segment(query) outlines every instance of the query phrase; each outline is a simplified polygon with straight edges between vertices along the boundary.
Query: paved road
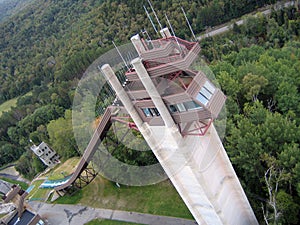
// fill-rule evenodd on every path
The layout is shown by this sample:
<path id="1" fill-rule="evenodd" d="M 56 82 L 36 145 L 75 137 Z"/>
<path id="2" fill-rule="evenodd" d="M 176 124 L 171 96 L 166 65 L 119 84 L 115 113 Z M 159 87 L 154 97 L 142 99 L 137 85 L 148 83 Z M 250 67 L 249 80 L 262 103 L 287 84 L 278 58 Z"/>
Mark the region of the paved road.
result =
<path id="1" fill-rule="evenodd" d="M 14 180 L 16 180 L 24 182 L 28 184 L 31 183 L 26 179 L 22 178 L 19 173 L 20 172 L 17 172 L 14 166 L 16 165 L 13 164 L 11 165 L 10 165 L 4 168 L 0 171 L 0 177 L 8 178 Z"/>
<path id="2" fill-rule="evenodd" d="M 12 184 L 3 180 L 0 179 L 0 192 L 4 194 L 7 194 L 11 189 Z"/>
<path id="3" fill-rule="evenodd" d="M 232 26 L 233 25 L 225 25 L 213 30 L 197 37 L 197 40 L 200 41 L 205 38 L 221 34 L 230 30 Z M 282 8 L 282 7 L 286 7 L 294 5 L 294 1 L 290 1 L 283 4 L 284 5 L 279 4 L 276 6 L 275 4 L 275 10 L 278 10 Z M 265 15 L 267 15 L 271 13 L 271 9 L 266 9 L 266 10 L 259 12 Z M 238 26 L 243 24 L 244 23 L 244 19 L 241 19 L 235 22 Z"/>
<path id="4" fill-rule="evenodd" d="M 94 208 L 78 205 L 51 204 L 42 203 L 38 202 L 30 202 L 29 205 L 44 218 L 48 221 L 49 225 L 82 225 L 93 219 L 99 218 L 130 222 L 143 224 L 158 225 L 197 225 L 196 221 L 185 219 L 163 216 L 159 216 L 148 214 L 115 210 Z"/>

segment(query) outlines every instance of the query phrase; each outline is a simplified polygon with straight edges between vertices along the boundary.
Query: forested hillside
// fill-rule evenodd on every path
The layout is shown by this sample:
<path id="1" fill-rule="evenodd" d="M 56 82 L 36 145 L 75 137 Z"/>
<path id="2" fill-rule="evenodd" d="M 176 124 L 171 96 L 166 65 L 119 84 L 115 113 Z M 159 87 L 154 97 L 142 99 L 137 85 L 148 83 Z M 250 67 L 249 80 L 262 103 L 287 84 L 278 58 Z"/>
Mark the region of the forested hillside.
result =
<path id="1" fill-rule="evenodd" d="M 202 54 L 210 66 L 227 97 L 228 124 L 224 145 L 260 221 L 264 223 L 263 211 L 273 224 L 273 221 L 284 224 L 297 224 L 299 220 L 300 182 L 300 156 L 299 152 L 300 136 L 300 109 L 299 105 L 300 95 L 300 52 L 299 48 L 300 14 L 295 6 L 271 12 L 269 17 L 262 16 L 248 17 L 242 26 L 233 25 L 232 30 L 226 34 L 201 40 Z M 47 141 L 62 156 L 62 160 L 78 154 L 72 131 L 71 109 L 74 91 L 80 78 L 87 67 L 98 57 L 112 47 L 113 39 L 117 44 L 126 43 L 132 35 L 145 27 L 153 38 L 157 37 L 143 10 L 143 5 L 147 5 L 147 1 L 123 0 L 109 0 L 105 1 L 85 0 L 72 1 L 62 0 L 39 0 L 34 4 L 30 4 L 11 19 L 0 23 L 0 102 L 31 92 L 30 94 L 19 98 L 16 106 L 11 111 L 3 113 L 0 119 L 0 166 L 18 159 L 17 169 L 30 178 L 44 168 L 40 161 L 28 150 L 30 139 L 37 143 Z M 226 0 L 172 1 L 152 1 L 164 26 L 164 12 L 168 14 L 177 35 L 187 39 L 191 36 L 180 8 L 184 8 L 195 32 L 198 33 L 206 29 L 242 15 L 266 4 L 275 3 L 273 0 L 265 1 L 261 0 L 253 1 L 242 0 L 234 1 Z M 280 216 L 274 215 L 274 209 L 267 201 L 274 200 Z M 267 188 L 278 186 L 276 194 L 273 188 L 270 196 Z"/>
<path id="2" fill-rule="evenodd" d="M 142 7 L 147 1 L 106 1 L 84 0 L 71 1 L 65 0 L 38 0 L 35 4 L 31 4 L 25 9 L 16 15 L 10 20 L 0 24 L 0 49 L 2 57 L 0 71 L 0 80 L 1 84 L 0 93 L 0 103 L 7 100 L 25 93 L 43 82 L 59 82 L 79 77 L 89 63 L 103 52 L 104 48 L 110 46 L 113 39 L 116 43 L 127 42 L 132 34 L 138 32 L 145 27 L 149 30 L 150 34 L 154 35 L 153 30 Z M 245 0 L 233 1 L 226 0 L 210 1 L 205 0 L 197 1 L 185 0 L 187 1 L 153 1 L 153 5 L 157 10 L 163 24 L 165 24 L 164 11 L 168 14 L 179 37 L 189 33 L 179 6 L 184 7 L 196 33 L 210 27 L 252 11 L 266 3 L 276 2 L 272 0 L 265 0 L 249 1 Z"/>
<path id="3" fill-rule="evenodd" d="M 14 14 L 15 14 L 21 10 L 29 4 L 31 0 L 0 0 L 0 22 L 4 20 L 8 17 Z"/>

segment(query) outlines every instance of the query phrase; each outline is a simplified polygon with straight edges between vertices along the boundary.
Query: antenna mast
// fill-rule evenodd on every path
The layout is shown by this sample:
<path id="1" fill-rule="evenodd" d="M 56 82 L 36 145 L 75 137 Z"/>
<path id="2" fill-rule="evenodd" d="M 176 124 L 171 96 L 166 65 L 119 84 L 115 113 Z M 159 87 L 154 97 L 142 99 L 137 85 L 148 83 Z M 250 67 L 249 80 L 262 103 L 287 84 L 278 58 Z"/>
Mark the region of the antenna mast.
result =
<path id="1" fill-rule="evenodd" d="M 130 69 L 125 60 L 121 54 L 118 48 L 114 42 L 113 40 L 112 42 L 113 44 L 121 58 L 125 65 L 128 70 Z"/>
<path id="2" fill-rule="evenodd" d="M 191 32 L 195 41 L 197 41 L 197 40 L 194 33 L 192 28 L 187 17 L 185 12 L 182 6 L 181 8 L 184 15 L 188 25 Z"/>
<path id="3" fill-rule="evenodd" d="M 156 13 L 153 8 L 151 3 L 150 0 L 148 0 L 148 2 L 151 8 L 153 13 L 154 13 L 156 19 L 160 27 L 161 30 L 162 28 L 162 26 L 158 18 Z"/>
<path id="4" fill-rule="evenodd" d="M 181 52 L 183 52 L 181 47 L 178 41 L 172 26 L 166 14 L 165 15 L 166 19 L 169 25 L 172 32 L 172 34 L 174 37 L 179 48 Z"/>
<path id="5" fill-rule="evenodd" d="M 144 4 L 143 6 L 148 18 L 150 21 L 156 33 L 158 33 L 158 32 L 153 22 L 151 17 L 146 8 Z"/>

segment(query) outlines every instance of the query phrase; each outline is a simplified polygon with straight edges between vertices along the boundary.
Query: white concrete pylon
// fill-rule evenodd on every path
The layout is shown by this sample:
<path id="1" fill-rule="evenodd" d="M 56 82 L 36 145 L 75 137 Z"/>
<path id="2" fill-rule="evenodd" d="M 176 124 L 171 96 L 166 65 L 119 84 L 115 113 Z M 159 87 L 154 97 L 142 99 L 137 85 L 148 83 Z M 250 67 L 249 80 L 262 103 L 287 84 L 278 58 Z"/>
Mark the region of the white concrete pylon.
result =
<path id="1" fill-rule="evenodd" d="M 161 33 L 162 38 L 167 38 L 172 36 L 168 28 L 166 27 L 160 30 L 160 35 Z"/>
<path id="2" fill-rule="evenodd" d="M 171 128 L 175 126 L 176 126 L 168 110 L 156 88 L 153 83 L 147 71 L 143 65 L 141 60 L 140 58 L 136 58 L 131 62 L 140 80 L 143 84 L 146 90 L 160 114 L 164 122 L 166 127 Z"/>
<path id="3" fill-rule="evenodd" d="M 139 55 L 145 52 L 146 52 L 146 50 L 140 38 L 139 34 L 137 34 L 131 37 L 131 41 Z"/>
<path id="4" fill-rule="evenodd" d="M 149 75 L 140 58 L 135 58 L 131 63 L 133 66 L 140 80 L 141 81 L 150 97 L 163 120 L 166 128 L 167 128 L 166 131 L 172 135 L 168 136 L 172 139 L 173 143 L 177 143 L 177 145 L 179 145 L 182 139 L 182 137 L 179 131 L 177 126 L 174 121 L 170 113 L 162 99 L 161 96 L 154 85 Z M 167 133 L 165 134 L 168 135 Z"/>
<path id="5" fill-rule="evenodd" d="M 151 149 L 156 152 L 160 152 L 161 150 L 160 142 L 153 138 L 154 135 L 150 132 L 152 132 L 147 123 L 144 122 L 141 118 L 128 95 L 124 89 L 121 85 L 112 69 L 109 64 L 105 64 L 100 68 L 104 75 L 106 80 L 108 81 L 116 93 L 116 94 L 119 99 L 123 104 L 125 108 L 141 133 Z M 170 132 L 171 138 L 174 136 Z M 172 142 L 175 144 L 176 146 L 176 142 Z"/>
<path id="6" fill-rule="evenodd" d="M 123 104 L 138 128 L 138 129 L 142 128 L 143 122 L 141 118 L 136 110 L 133 105 L 131 100 L 126 92 L 118 80 L 114 72 L 110 66 L 111 65 L 106 64 L 101 67 L 101 69 L 102 71 L 105 76 L 106 79 L 110 84 L 118 97 Z"/>

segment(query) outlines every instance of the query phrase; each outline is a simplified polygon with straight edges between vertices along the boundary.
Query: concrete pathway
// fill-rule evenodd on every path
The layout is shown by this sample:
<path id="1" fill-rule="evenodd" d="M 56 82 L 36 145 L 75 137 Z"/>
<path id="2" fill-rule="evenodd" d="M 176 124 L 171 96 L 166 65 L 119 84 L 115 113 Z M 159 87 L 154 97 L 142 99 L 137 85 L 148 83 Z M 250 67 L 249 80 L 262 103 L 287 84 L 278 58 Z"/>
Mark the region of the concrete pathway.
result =
<path id="1" fill-rule="evenodd" d="M 186 219 L 154 215 L 134 212 L 130 212 L 117 210 L 94 208 L 78 205 L 53 204 L 49 204 L 38 202 L 30 202 L 29 204 L 32 209 L 41 215 L 41 217 L 47 221 L 49 225 L 82 225 L 94 219 L 100 218 L 114 220 L 130 222 L 143 224 L 156 225 L 197 225 L 196 221 Z"/>

